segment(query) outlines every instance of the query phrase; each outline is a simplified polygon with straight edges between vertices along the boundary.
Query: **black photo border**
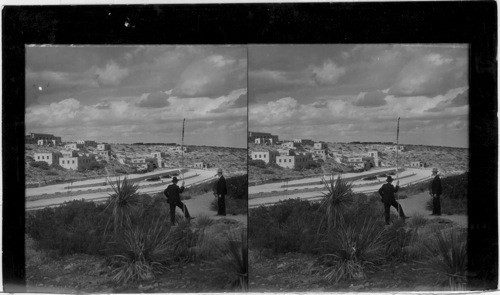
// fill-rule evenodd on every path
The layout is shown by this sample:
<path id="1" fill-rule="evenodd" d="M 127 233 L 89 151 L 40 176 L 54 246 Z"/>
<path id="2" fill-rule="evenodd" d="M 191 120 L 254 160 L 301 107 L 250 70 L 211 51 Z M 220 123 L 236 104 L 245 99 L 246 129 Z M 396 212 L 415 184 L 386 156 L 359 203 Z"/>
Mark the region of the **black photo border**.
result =
<path id="1" fill-rule="evenodd" d="M 36 6 L 4 6 L 2 13 L 2 88 L 2 103 L 3 215 L 3 283 L 21 287 L 25 284 L 24 253 L 24 180 L 25 44 L 270 44 L 391 43 L 467 43 L 470 49 L 469 70 L 470 123 L 469 136 L 470 161 L 468 210 L 469 264 L 470 274 L 487 289 L 496 289 L 498 273 L 497 178 L 498 169 L 497 72 L 497 7 L 494 1 L 455 2 L 382 2 L 252 4 L 188 4 L 166 5 Z"/>

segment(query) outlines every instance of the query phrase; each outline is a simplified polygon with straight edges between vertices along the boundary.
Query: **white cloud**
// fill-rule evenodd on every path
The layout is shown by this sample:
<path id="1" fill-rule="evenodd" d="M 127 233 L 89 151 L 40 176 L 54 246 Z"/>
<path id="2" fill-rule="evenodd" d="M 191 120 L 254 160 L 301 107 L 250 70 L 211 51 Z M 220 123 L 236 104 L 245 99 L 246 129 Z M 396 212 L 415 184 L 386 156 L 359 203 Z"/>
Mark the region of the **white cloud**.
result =
<path id="1" fill-rule="evenodd" d="M 122 68 L 114 62 L 110 61 L 104 69 L 99 68 L 95 71 L 98 82 L 103 85 L 110 85 L 114 86 L 119 85 L 122 79 L 128 76 L 129 72 L 127 68 Z"/>
<path id="2" fill-rule="evenodd" d="M 345 67 L 340 67 L 336 65 L 332 60 L 328 60 L 320 67 L 313 67 L 312 71 L 314 79 L 320 84 L 336 84 L 341 76 L 345 75 L 346 71 Z"/>

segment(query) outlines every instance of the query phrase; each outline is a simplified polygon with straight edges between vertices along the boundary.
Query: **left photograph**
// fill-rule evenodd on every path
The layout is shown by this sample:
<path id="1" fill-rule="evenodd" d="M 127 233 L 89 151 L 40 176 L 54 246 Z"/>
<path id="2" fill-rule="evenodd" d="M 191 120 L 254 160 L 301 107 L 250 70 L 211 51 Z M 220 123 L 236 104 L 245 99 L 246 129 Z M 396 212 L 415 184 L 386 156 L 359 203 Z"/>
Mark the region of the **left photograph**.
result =
<path id="1" fill-rule="evenodd" d="M 28 292 L 70 293 L 79 292 L 105 293 L 126 292 L 138 293 L 195 292 L 230 292 L 248 290 L 247 216 L 248 201 L 247 154 L 247 46 L 73 46 L 27 45 L 25 77 L 25 187 L 26 226 L 25 233 L 26 278 Z"/>

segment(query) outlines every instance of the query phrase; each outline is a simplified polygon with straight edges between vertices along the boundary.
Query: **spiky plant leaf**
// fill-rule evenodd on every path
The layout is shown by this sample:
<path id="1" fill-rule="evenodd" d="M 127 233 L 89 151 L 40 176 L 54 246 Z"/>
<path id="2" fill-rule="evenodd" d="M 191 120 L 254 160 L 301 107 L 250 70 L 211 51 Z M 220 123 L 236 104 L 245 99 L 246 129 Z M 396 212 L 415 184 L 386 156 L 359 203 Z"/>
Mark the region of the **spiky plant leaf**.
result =
<path id="1" fill-rule="evenodd" d="M 320 208 L 326 208 L 326 217 L 327 227 L 330 231 L 333 228 L 335 228 L 338 222 L 341 217 L 342 212 L 346 210 L 353 202 L 352 182 L 341 178 L 339 175 L 336 181 L 332 175 L 328 181 L 322 178 L 322 182 L 327 190 L 327 193 L 323 193 L 323 199 Z"/>

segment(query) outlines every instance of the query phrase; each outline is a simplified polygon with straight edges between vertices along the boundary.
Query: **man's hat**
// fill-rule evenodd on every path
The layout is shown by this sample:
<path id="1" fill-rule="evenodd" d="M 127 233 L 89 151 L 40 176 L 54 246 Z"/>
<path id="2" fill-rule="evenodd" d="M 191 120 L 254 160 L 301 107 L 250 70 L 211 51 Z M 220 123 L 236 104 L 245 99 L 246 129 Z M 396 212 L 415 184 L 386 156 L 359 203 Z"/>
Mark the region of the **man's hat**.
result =
<path id="1" fill-rule="evenodd" d="M 177 183 L 178 181 L 177 177 L 174 176 L 172 179 L 173 184 L 174 183 Z"/>
<path id="2" fill-rule="evenodd" d="M 438 173 L 438 168 L 433 168 L 432 171 L 434 173 Z"/>
<path id="3" fill-rule="evenodd" d="M 386 181 L 388 182 L 392 182 L 393 180 L 394 179 L 390 176 L 388 176 Z"/>
<path id="4" fill-rule="evenodd" d="M 217 172 L 218 173 L 222 173 L 223 172 L 222 168 L 219 168 Z"/>

